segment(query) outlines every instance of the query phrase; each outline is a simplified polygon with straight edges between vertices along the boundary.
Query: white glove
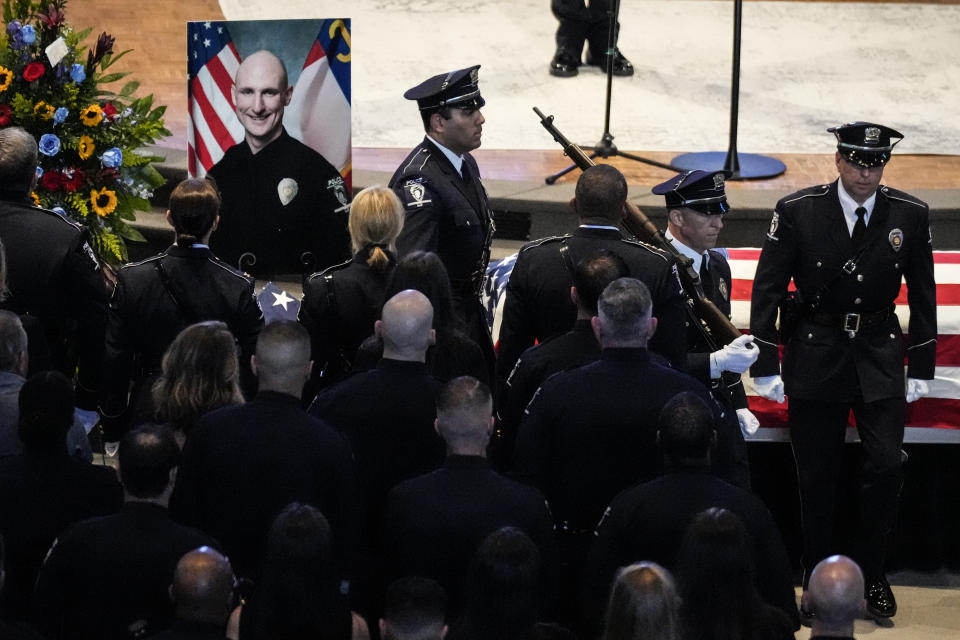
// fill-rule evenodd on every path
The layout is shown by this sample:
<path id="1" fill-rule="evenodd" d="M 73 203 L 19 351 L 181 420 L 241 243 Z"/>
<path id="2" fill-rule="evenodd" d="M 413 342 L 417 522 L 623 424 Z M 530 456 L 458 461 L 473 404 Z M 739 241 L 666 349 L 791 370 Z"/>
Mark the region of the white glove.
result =
<path id="1" fill-rule="evenodd" d="M 754 388 L 758 395 L 766 399 L 782 404 L 785 400 L 783 380 L 779 374 L 773 376 L 753 377 L 753 382 Z"/>
<path id="2" fill-rule="evenodd" d="M 759 421 L 753 413 L 748 408 L 736 409 L 737 416 L 741 430 L 745 436 L 750 436 L 755 434 L 759 428 L 760 424 Z"/>
<path id="3" fill-rule="evenodd" d="M 910 378 L 908 377 L 906 381 L 906 402 L 911 403 L 929 394 L 929 388 L 928 381 L 922 379 Z"/>
<path id="4" fill-rule="evenodd" d="M 721 349 L 710 354 L 710 373 L 712 379 L 718 379 L 723 371 L 741 374 L 745 373 L 759 357 L 759 349 L 752 344 L 755 336 L 749 335 L 742 335 Z"/>

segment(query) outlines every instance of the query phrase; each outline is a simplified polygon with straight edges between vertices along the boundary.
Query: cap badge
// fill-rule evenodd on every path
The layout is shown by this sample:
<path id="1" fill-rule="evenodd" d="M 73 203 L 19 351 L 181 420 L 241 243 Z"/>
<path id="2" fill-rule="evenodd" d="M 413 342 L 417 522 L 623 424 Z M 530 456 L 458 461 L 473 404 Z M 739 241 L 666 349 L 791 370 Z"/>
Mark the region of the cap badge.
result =
<path id="1" fill-rule="evenodd" d="M 478 80 L 478 69 L 473 69 L 470 73 L 471 84 L 477 84 Z"/>
<path id="2" fill-rule="evenodd" d="M 867 127 L 864 132 L 865 140 L 864 138 L 864 143 L 870 145 L 874 145 L 879 144 L 880 133 L 881 133 L 880 129 L 876 127 Z"/>
<path id="3" fill-rule="evenodd" d="M 888 239 L 891 246 L 895 251 L 899 251 L 901 249 L 903 240 L 903 233 L 901 229 L 896 228 L 889 232 Z"/>
<path id="4" fill-rule="evenodd" d="M 713 175 L 714 187 L 717 191 L 724 187 L 724 175 L 721 173 L 717 173 Z"/>

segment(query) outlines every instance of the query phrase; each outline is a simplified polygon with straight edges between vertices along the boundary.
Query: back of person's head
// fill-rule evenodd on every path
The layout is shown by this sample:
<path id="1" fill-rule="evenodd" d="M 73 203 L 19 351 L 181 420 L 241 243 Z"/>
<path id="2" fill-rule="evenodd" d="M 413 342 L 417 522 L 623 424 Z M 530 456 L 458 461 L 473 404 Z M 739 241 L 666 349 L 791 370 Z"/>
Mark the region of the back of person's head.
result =
<path id="1" fill-rule="evenodd" d="M 177 245 L 189 246 L 200 241 L 212 227 L 219 211 L 221 200 L 216 186 L 211 178 L 187 178 L 176 185 L 170 195 L 168 208 L 171 221 L 177 234 Z"/>
<path id="2" fill-rule="evenodd" d="M 576 210 L 580 219 L 595 218 L 600 218 L 615 224 L 621 219 L 627 195 L 627 183 L 622 173 L 612 165 L 602 164 L 587 168 L 579 178 L 576 186 L 575 197 Z"/>
<path id="3" fill-rule="evenodd" d="M 32 189 L 36 179 L 36 170 L 38 163 L 38 147 L 36 139 L 29 133 L 20 127 L 7 127 L 0 130 L 0 190 L 26 195 Z"/>
<path id="4" fill-rule="evenodd" d="M 680 588 L 684 621 L 691 638 L 713 639 L 751 637 L 761 601 L 756 588 L 754 570 L 747 532 L 740 518 L 726 509 L 710 508 L 696 516 L 683 537 L 677 562 L 677 578 Z"/>
<path id="5" fill-rule="evenodd" d="M 310 336 L 306 329 L 295 321 L 282 320 L 269 323 L 259 333 L 255 351 L 255 364 L 260 390 L 278 391 L 299 397 L 310 370 Z"/>
<path id="6" fill-rule="evenodd" d="M 366 262 L 369 267 L 382 273 L 393 261 L 389 252 L 394 248 L 394 244 L 402 229 L 404 221 L 403 207 L 395 193 L 391 189 L 376 185 L 362 190 L 354 197 L 349 214 L 348 225 L 353 252 L 358 253 L 368 246 L 372 248 Z"/>
<path id="7" fill-rule="evenodd" d="M 862 614 L 865 606 L 864 599 L 864 578 L 860 567 L 850 558 L 840 555 L 834 555 L 823 560 L 817 564 L 810 576 L 807 595 L 813 616 L 814 635 L 824 635 L 851 636 L 855 619 Z"/>
<path id="8" fill-rule="evenodd" d="M 605 629 L 601 640 L 677 640 L 680 636 L 678 615 L 679 599 L 673 579 L 667 570 L 654 562 L 642 562 L 623 567 L 618 573 L 611 590 L 606 612 Z"/>
<path id="9" fill-rule="evenodd" d="M 714 422 L 712 413 L 706 402 L 693 392 L 686 391 L 678 394 L 665 404 L 660 413 L 658 424 L 660 446 L 663 454 L 675 461 L 706 459 L 715 439 Z"/>
<path id="10" fill-rule="evenodd" d="M 176 616 L 178 620 L 224 625 L 232 610 L 236 580 L 228 559 L 212 548 L 204 546 L 187 553 L 181 557 L 176 566 L 170 591 L 170 595 L 176 605 Z"/>
<path id="11" fill-rule="evenodd" d="M 28 344 L 26 332 L 18 315 L 7 310 L 0 310 L 0 372 L 12 372 L 21 376 L 25 374 L 27 361 L 26 357 Z"/>
<path id="12" fill-rule="evenodd" d="M 339 577 L 330 525 L 322 513 L 314 507 L 298 503 L 291 503 L 275 518 L 268 532 L 260 579 L 249 605 L 249 618 L 245 610 L 241 624 L 250 634 L 251 638 L 271 640 L 348 637 L 350 628 L 349 613 L 339 590 Z M 341 625 L 346 614 L 346 637 Z"/>
<path id="13" fill-rule="evenodd" d="M 383 618 L 380 624 L 382 640 L 442 640 L 446 632 L 445 621 L 447 602 L 447 595 L 443 587 L 433 579 L 416 576 L 409 576 L 393 581 L 388 587 L 385 594 Z"/>
<path id="14" fill-rule="evenodd" d="M 189 326 L 181 331 L 167 349 L 162 359 L 162 374 L 155 383 L 152 391 L 158 419 L 187 434 L 200 415 L 212 409 L 230 404 L 241 404 L 243 399 L 239 384 L 239 365 L 234 337 L 225 323 L 218 321 L 206 321 Z"/>
<path id="15" fill-rule="evenodd" d="M 446 383 L 437 398 L 437 430 L 446 443 L 449 452 L 478 455 L 485 450 L 491 432 L 492 398 L 489 387 L 484 383 L 470 376 L 461 376 Z"/>
<path id="16" fill-rule="evenodd" d="M 440 258 L 433 252 L 415 251 L 403 257 L 399 262 L 386 289 L 384 299 L 387 300 L 400 291 L 411 289 L 421 292 L 427 297 L 433 307 L 434 313 L 433 326 L 440 333 L 460 323 L 454 313 L 452 293 L 448 273 Z"/>
<path id="17" fill-rule="evenodd" d="M 71 381 L 58 371 L 45 371 L 32 375 L 20 389 L 18 401 L 19 407 L 19 417 L 18 434 L 26 449 L 36 451 L 66 450 L 66 436 L 74 420 L 75 397 Z"/>
<path id="18" fill-rule="evenodd" d="M 620 278 L 629 276 L 629 269 L 622 257 L 612 251 L 604 249 L 585 257 L 578 262 L 573 273 L 573 284 L 576 289 L 576 295 L 578 307 L 592 316 L 597 314 L 598 299 L 605 288 L 614 281 Z"/>
<path id="19" fill-rule="evenodd" d="M 483 542 L 474 555 L 464 586 L 462 613 L 457 620 L 451 633 L 457 639 L 466 638 L 512 640 L 528 636 L 537 620 L 539 602 L 540 554 L 534 542 L 522 530 L 512 527 L 504 527 L 490 534 Z"/>
<path id="20" fill-rule="evenodd" d="M 428 298 L 419 291 L 409 289 L 397 293 L 386 301 L 381 312 L 381 319 L 377 323 L 377 331 L 383 340 L 385 357 L 409 360 L 424 360 L 427 349 L 434 342 L 433 317 L 433 308 Z"/>
<path id="21" fill-rule="evenodd" d="M 173 476 L 172 472 L 178 465 L 180 450 L 173 433 L 168 427 L 160 425 L 143 425 L 129 432 L 122 438 L 118 450 L 118 463 L 121 482 L 128 496 L 144 500 L 159 498 L 172 488 Z"/>
<path id="22" fill-rule="evenodd" d="M 605 288 L 598 299 L 598 320 L 595 324 L 600 342 L 602 347 L 619 346 L 645 346 L 656 324 L 652 322 L 652 300 L 648 289 L 643 282 L 629 277 L 624 277 L 614 281 Z"/>

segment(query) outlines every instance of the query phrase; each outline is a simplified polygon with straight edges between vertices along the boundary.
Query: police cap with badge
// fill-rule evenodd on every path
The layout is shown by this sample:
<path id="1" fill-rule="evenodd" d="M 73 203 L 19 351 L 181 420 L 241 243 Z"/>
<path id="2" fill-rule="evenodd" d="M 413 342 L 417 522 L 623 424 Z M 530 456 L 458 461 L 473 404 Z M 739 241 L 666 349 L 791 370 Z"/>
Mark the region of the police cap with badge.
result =
<path id="1" fill-rule="evenodd" d="M 687 170 L 653 188 L 652 193 L 665 196 L 667 209 L 689 208 L 706 215 L 721 215 L 730 210 L 726 199 L 724 183 L 726 178 L 729 174 L 725 171 Z"/>
<path id="2" fill-rule="evenodd" d="M 903 139 L 903 135 L 896 131 L 883 125 L 859 121 L 828 128 L 828 132 L 834 133 L 838 141 L 837 150 L 847 161 L 857 165 L 869 168 L 883 166 L 889 161 L 893 147 Z"/>
<path id="3" fill-rule="evenodd" d="M 405 99 L 417 101 L 418 107 L 421 112 L 431 112 L 446 108 L 479 109 L 486 105 L 478 87 L 478 72 L 480 65 L 436 75 L 403 93 Z"/>

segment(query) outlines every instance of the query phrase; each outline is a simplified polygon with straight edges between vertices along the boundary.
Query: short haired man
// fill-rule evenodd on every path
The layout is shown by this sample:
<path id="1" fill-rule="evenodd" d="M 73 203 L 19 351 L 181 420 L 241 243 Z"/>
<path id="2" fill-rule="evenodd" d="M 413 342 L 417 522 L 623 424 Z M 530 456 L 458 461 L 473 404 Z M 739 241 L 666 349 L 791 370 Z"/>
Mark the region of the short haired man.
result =
<path id="1" fill-rule="evenodd" d="M 902 447 L 907 404 L 927 394 L 936 367 L 936 296 L 928 206 L 912 196 L 880 184 L 884 168 L 902 135 L 887 126 L 859 121 L 829 129 L 837 138 L 835 161 L 840 178 L 831 183 L 807 188 L 778 201 L 754 277 L 751 307 L 751 330 L 761 355 L 751 370 L 758 395 L 781 403 L 788 394 L 791 439 L 798 472 L 803 529 L 804 587 L 812 567 L 837 549 L 833 541 L 835 507 L 845 434 L 851 409 L 854 413 L 864 455 L 858 483 L 860 496 L 854 555 L 867 581 L 867 609 L 873 618 L 890 618 L 897 612 L 896 600 L 884 574 L 887 537 L 894 523 L 902 480 Z M 801 303 L 794 331 L 788 336 L 783 313 L 777 330 L 778 309 L 791 279 L 795 282 Z M 904 279 L 908 289 L 910 346 L 905 343 L 894 306 Z M 784 343 L 782 377 L 778 343 Z M 904 376 L 904 350 L 909 364 Z"/>
<path id="2" fill-rule="evenodd" d="M 262 278 L 278 274 L 307 273 L 341 262 L 350 256 L 347 226 L 349 194 L 342 176 L 322 155 L 289 135 L 283 127 L 284 109 L 290 102 L 294 88 L 288 84 L 287 72 L 281 60 L 269 51 L 261 50 L 247 55 L 237 70 L 232 91 L 237 116 L 245 131 L 244 140 L 227 150 L 224 157 L 208 171 L 216 179 L 223 196 L 220 224 L 211 241 L 211 249 L 227 263 Z"/>
<path id="3" fill-rule="evenodd" d="M 155 640 L 223 640 L 227 621 L 235 605 L 234 596 L 236 581 L 229 560 L 214 549 L 203 546 L 184 554 L 177 563 L 169 590 L 169 594 L 175 608 L 175 619 L 167 630 L 155 636 L 150 636 Z"/>
<path id="4" fill-rule="evenodd" d="M 29 313 L 39 319 L 43 330 L 30 346 L 32 352 L 48 352 L 51 361 L 44 368 L 57 369 L 72 379 L 76 373 L 77 406 L 89 410 L 96 410 L 107 313 L 107 290 L 100 264 L 91 245 L 88 232 L 77 224 L 54 212 L 38 208 L 29 202 L 29 195 L 35 186 L 38 150 L 37 143 L 31 134 L 18 127 L 0 128 L 0 240 L 4 245 L 6 257 L 8 294 L 0 306 L 21 315 Z M 42 364 L 40 357 L 33 360 L 34 367 Z"/>
<path id="5" fill-rule="evenodd" d="M 436 471 L 401 483 L 390 492 L 385 509 L 383 538 L 385 555 L 389 560 L 388 574 L 393 576 L 420 575 L 436 579 L 444 586 L 454 604 L 459 600 L 461 582 L 473 553 L 488 534 L 506 525 L 520 527 L 539 545 L 543 553 L 549 556 L 552 550 L 552 526 L 547 505 L 540 491 L 517 483 L 493 471 L 485 457 L 493 425 L 491 393 L 486 385 L 468 375 L 446 383 L 437 400 L 436 428 L 446 443 L 447 457 L 443 467 Z"/>
<path id="6" fill-rule="evenodd" d="M 121 511 L 114 515 L 82 521 L 67 529 L 54 544 L 37 578 L 36 607 L 41 625 L 50 638 L 122 638 L 163 628 L 173 620 L 173 609 L 168 596 L 170 578 L 179 559 L 190 549 L 217 544 L 206 534 L 173 522 L 166 509 L 173 486 L 180 449 L 172 432 L 166 427 L 149 425 L 130 431 L 121 442 L 118 451 L 118 464 L 126 500 Z"/>
<path id="7" fill-rule="evenodd" d="M 321 510 L 329 518 L 343 569 L 349 570 L 360 527 L 362 512 L 355 467 L 348 442 L 321 420 L 305 413 L 300 398 L 311 369 L 309 335 L 305 328 L 293 321 L 279 321 L 268 324 L 259 335 L 251 366 L 259 381 L 257 396 L 247 404 L 221 408 L 204 415 L 198 422 L 185 445 L 171 507 L 177 519 L 198 527 L 219 539 L 239 576 L 255 578 L 259 571 L 263 543 L 272 520 L 292 501 L 303 501 Z"/>
<path id="8" fill-rule="evenodd" d="M 858 565 L 848 557 L 840 555 L 833 555 L 819 562 L 811 573 L 807 594 L 807 606 L 812 614 L 811 627 L 811 640 L 822 638 L 853 638 L 855 620 L 865 612 L 864 591 L 864 577 Z"/>
<path id="9" fill-rule="evenodd" d="M 435 252 L 446 267 L 453 291 L 455 307 L 466 324 L 469 336 L 485 349 L 492 369 L 493 356 L 492 345 L 479 295 L 488 264 L 493 233 L 493 218 L 477 165 L 470 153 L 481 145 L 482 127 L 485 121 L 480 109 L 486 104 L 478 87 L 478 66 L 471 67 L 437 75 L 408 90 L 403 96 L 409 100 L 416 100 L 426 134 L 423 141 L 403 161 L 391 178 L 389 184 L 404 205 L 405 223 L 396 244 L 400 256 L 419 250 Z"/>
<path id="10" fill-rule="evenodd" d="M 379 622 L 380 633 L 382 640 L 444 640 L 448 629 L 446 622 L 447 595 L 442 586 L 433 579 L 416 576 L 410 576 L 394 580 L 386 589 L 383 616 Z"/>
<path id="11" fill-rule="evenodd" d="M 618 225 L 622 219 L 627 195 L 627 183 L 621 172 L 611 165 L 597 165 L 584 171 L 577 181 L 576 194 L 570 205 L 579 218 L 579 226 L 569 235 L 549 237 L 527 243 L 520 252 L 508 282 L 498 346 L 497 376 L 505 381 L 522 352 L 536 342 L 542 342 L 574 327 L 577 314 L 576 308 L 569 296 L 575 265 L 588 255 L 607 248 L 619 255 L 627 264 L 630 276 L 646 284 L 653 301 L 653 314 L 659 321 L 659 328 L 649 348 L 664 357 L 680 371 L 685 367 L 685 321 L 687 317 L 684 300 L 674 265 L 665 253 L 622 235 Z"/>
<path id="12" fill-rule="evenodd" d="M 728 510 L 740 517 L 750 534 L 759 593 L 766 602 L 783 610 L 799 628 L 790 562 L 781 535 L 770 513 L 762 501 L 747 490 L 731 485 L 710 473 L 710 455 L 716 444 L 717 434 L 714 414 L 697 394 L 682 391 L 665 404 L 659 418 L 657 436 L 660 450 L 664 459 L 665 475 L 623 491 L 610 503 L 598 528 L 587 562 L 582 592 L 586 618 L 594 625 L 599 621 L 606 591 L 618 568 L 643 559 L 651 560 L 671 569 L 676 567 L 677 554 L 684 532 L 698 513 L 717 506 Z"/>

